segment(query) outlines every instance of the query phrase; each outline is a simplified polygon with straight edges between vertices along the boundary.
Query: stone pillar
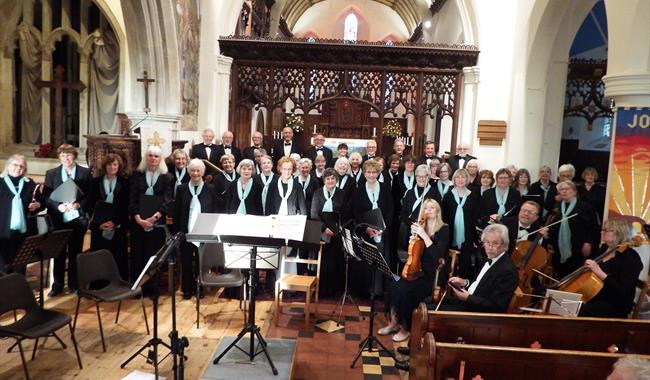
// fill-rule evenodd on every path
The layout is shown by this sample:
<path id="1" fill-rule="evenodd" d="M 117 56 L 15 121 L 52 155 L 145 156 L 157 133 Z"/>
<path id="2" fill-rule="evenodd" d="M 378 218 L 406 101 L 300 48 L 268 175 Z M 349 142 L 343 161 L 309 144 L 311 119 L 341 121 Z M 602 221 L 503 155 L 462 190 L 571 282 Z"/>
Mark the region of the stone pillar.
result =
<path id="1" fill-rule="evenodd" d="M 229 113 L 230 87 L 232 58 L 220 54 L 217 59 L 217 68 L 214 86 L 214 111 L 218 118 L 216 120 L 215 130 L 216 136 L 221 136 L 222 133 L 228 129 Z"/>
<path id="2" fill-rule="evenodd" d="M 462 142 L 472 145 L 474 152 L 479 147 L 475 146 L 478 142 L 476 135 L 477 122 L 476 117 L 477 91 L 480 80 L 480 68 L 477 66 L 473 67 L 467 67 L 463 68 L 463 83 L 460 116 L 460 126 L 457 138 L 459 143 Z M 453 149 L 456 147 L 449 147 Z"/>
<path id="3" fill-rule="evenodd" d="M 51 142 L 50 93 L 51 89 L 47 88 L 41 89 L 42 99 L 42 142 L 43 144 Z M 42 34 L 42 39 L 46 40 L 52 29 L 52 12 L 50 2 L 46 1 L 42 3 L 42 26 L 41 30 Z M 43 58 L 41 66 L 41 80 L 48 81 L 52 80 L 52 51 L 46 47 L 43 52 Z"/>
<path id="4" fill-rule="evenodd" d="M 79 69 L 79 79 L 86 87 L 79 95 L 79 101 L 80 105 L 79 112 L 79 136 L 83 136 L 88 134 L 89 104 L 89 90 L 90 83 L 89 62 L 91 49 L 87 50 L 84 49 L 88 34 L 87 26 L 88 20 L 88 5 L 86 0 L 82 0 L 80 6 L 80 33 L 79 31 L 81 45 L 79 47 L 80 56 Z M 87 140 L 84 138 L 79 138 L 79 148 L 84 152 L 87 145 Z"/>
<path id="5" fill-rule="evenodd" d="M 629 0 L 623 3 L 611 0 L 605 0 L 608 26 L 608 63 L 607 74 L 603 79 L 605 86 L 605 95 L 613 99 L 616 105 L 612 135 L 612 148 L 610 156 L 610 169 L 608 178 L 607 193 L 609 216 L 621 214 L 630 220 L 641 222 L 650 218 L 647 182 L 650 166 L 646 158 L 650 155 L 650 129 L 647 122 L 650 117 L 650 46 L 647 39 L 650 32 L 650 23 L 647 17 L 650 12 L 650 3 L 646 0 Z"/>

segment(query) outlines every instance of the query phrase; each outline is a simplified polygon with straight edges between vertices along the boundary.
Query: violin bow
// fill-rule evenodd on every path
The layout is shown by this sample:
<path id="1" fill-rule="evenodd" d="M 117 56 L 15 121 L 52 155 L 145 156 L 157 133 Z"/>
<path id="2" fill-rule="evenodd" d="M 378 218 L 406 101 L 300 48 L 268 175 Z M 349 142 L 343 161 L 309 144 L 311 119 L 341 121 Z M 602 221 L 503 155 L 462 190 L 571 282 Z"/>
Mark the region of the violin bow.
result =
<path id="1" fill-rule="evenodd" d="M 545 228 L 547 228 L 562 222 L 562 221 L 570 219 L 578 215 L 578 213 L 574 213 L 561 219 L 551 223 L 538 229 L 534 231 L 529 233 L 529 235 L 532 235 L 539 232 L 540 231 Z"/>

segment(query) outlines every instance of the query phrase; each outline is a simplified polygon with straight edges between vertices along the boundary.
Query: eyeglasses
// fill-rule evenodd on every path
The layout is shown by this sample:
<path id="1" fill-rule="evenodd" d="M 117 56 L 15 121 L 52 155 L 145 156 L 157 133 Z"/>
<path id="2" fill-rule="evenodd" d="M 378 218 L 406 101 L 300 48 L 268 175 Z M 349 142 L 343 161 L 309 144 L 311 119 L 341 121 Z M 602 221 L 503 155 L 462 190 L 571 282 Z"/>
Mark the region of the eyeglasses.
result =
<path id="1" fill-rule="evenodd" d="M 488 247 L 497 247 L 501 245 L 502 243 L 501 241 L 497 242 L 491 241 L 493 242 L 488 241 L 484 241 L 482 242 L 483 246 Z"/>

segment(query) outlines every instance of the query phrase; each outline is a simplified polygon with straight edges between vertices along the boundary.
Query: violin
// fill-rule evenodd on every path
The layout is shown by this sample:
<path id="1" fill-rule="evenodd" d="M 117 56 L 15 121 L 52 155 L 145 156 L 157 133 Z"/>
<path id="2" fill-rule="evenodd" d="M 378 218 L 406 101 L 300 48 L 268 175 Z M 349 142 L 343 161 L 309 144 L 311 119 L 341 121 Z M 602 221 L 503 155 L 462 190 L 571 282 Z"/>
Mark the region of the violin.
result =
<path id="1" fill-rule="evenodd" d="M 409 242 L 408 253 L 408 258 L 401 274 L 402 278 L 408 281 L 413 281 L 420 277 L 422 272 L 421 263 L 421 257 L 424 251 L 425 246 L 424 242 L 417 234 L 413 234 Z M 422 227 L 424 226 L 425 220 L 423 216 L 417 223 Z"/>
<path id="2" fill-rule="evenodd" d="M 433 301 L 436 302 L 440 300 L 440 296 L 441 288 L 438 284 L 439 280 L 439 276 L 441 271 L 444 270 L 445 266 L 446 263 L 444 258 L 439 258 L 438 261 L 438 265 L 436 271 L 433 289 L 432 296 Z"/>

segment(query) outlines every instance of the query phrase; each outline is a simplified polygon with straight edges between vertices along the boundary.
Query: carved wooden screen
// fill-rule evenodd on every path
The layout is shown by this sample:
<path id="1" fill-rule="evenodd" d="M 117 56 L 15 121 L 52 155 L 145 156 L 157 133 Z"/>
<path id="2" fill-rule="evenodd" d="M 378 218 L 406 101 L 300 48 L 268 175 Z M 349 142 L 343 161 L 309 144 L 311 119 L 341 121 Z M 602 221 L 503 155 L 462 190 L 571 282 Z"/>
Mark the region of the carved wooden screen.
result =
<path id="1" fill-rule="evenodd" d="M 388 119 L 398 118 L 406 134 L 406 116 L 413 120 L 414 129 L 411 139 L 414 152 L 419 154 L 424 138 L 439 141 L 439 122 L 446 115 L 452 119 L 452 146 L 455 146 L 458 122 L 460 86 L 463 66 L 475 66 L 478 52 L 474 47 L 442 47 L 435 45 L 398 44 L 391 46 L 375 43 L 346 44 L 341 42 L 314 43 L 229 37 L 220 39 L 220 46 L 223 53 L 234 58 L 231 81 L 230 127 L 242 126 L 241 112 L 232 112 L 243 107 L 258 109 L 265 106 L 271 115 L 275 109 L 281 109 L 287 113 L 301 114 L 305 122 L 305 131 L 298 136 L 304 146 L 308 145 L 314 127 L 327 136 L 364 139 L 376 138 L 381 146 L 385 139 L 380 132 Z M 424 120 L 428 116 L 438 121 L 436 136 L 424 136 Z M 250 140 L 250 128 L 240 128 L 237 133 L 238 145 L 247 146 Z M 273 130 L 279 130 L 284 125 L 271 125 L 265 137 L 266 144 L 270 144 Z M 267 118 L 267 122 L 272 122 L 273 118 Z"/>
<path id="2" fill-rule="evenodd" d="M 604 96 L 604 85 L 602 78 L 606 73 L 607 61 L 587 60 L 581 60 L 575 59 L 570 61 L 565 97 L 564 119 L 571 116 L 585 118 L 588 124 L 588 129 L 591 130 L 593 122 L 598 118 L 605 117 L 613 118 L 613 111 L 610 106 L 609 102 Z"/>

